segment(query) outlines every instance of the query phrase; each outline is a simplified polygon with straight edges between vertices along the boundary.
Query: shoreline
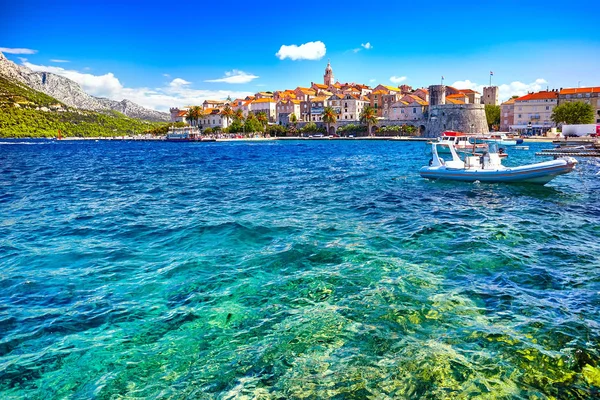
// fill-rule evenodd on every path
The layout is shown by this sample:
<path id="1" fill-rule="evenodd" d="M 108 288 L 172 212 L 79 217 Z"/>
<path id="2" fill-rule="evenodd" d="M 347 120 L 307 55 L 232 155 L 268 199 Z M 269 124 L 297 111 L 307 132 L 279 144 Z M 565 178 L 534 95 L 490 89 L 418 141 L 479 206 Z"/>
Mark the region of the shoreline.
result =
<path id="1" fill-rule="evenodd" d="M 330 137 L 284 137 L 262 138 L 218 138 L 214 140 L 217 142 L 255 142 L 278 141 L 292 141 L 296 140 L 307 141 L 395 141 L 418 142 L 427 142 L 436 138 L 400 136 L 388 137 L 390 136 L 365 136 L 363 137 L 340 137 L 336 138 Z M 55 138 L 19 137 L 17 138 L 0 138 L 0 140 L 49 140 L 72 141 L 134 141 L 157 142 L 169 142 L 163 137 L 144 137 L 122 136 L 114 137 L 67 137 L 59 139 Z M 563 144 L 581 142 L 586 142 L 593 143 L 597 138 L 582 137 L 572 138 L 527 137 L 523 139 L 525 143 L 558 143 Z M 182 141 L 192 143 L 196 141 Z"/>

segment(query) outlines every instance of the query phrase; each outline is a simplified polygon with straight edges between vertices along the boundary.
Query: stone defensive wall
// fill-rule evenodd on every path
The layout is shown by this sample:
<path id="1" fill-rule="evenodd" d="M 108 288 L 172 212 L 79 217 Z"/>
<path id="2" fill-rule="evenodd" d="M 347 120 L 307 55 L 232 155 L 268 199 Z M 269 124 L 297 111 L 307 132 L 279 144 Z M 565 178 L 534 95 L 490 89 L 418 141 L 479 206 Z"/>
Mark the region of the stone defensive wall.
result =
<path id="1" fill-rule="evenodd" d="M 480 133 L 487 134 L 489 131 L 485 114 L 485 106 L 482 104 L 444 104 L 429 107 L 428 118 L 423 136 L 430 137 L 439 137 L 445 131 L 450 130 L 468 133 Z"/>

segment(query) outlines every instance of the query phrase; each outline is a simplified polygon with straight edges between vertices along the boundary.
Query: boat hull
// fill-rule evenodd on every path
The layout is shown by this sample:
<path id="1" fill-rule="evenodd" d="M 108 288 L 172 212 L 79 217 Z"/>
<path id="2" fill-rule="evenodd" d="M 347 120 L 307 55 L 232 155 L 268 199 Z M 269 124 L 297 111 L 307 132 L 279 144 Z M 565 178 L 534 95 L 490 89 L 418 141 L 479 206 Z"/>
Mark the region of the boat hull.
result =
<path id="1" fill-rule="evenodd" d="M 561 159 L 519 167 L 494 170 L 470 169 L 454 169 L 443 167 L 422 167 L 419 174 L 424 178 L 436 180 L 448 180 L 468 182 L 507 183 L 528 183 L 544 185 L 556 177 L 560 175 L 569 173 L 574 169 L 577 162 L 573 159 Z"/>

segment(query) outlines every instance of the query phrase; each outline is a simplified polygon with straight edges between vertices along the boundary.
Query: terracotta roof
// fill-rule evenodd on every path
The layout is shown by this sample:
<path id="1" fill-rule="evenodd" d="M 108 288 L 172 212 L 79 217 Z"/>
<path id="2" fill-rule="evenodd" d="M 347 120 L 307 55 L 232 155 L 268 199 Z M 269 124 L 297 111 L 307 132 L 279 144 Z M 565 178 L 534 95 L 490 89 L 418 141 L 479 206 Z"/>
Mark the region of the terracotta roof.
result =
<path id="1" fill-rule="evenodd" d="M 460 93 L 469 94 L 478 94 L 480 93 L 471 89 L 460 89 L 458 90 Z"/>
<path id="2" fill-rule="evenodd" d="M 539 92 L 533 93 L 517 98 L 516 101 L 541 100 L 546 99 L 557 99 L 558 97 L 558 92 L 548 91 L 541 91 Z"/>
<path id="3" fill-rule="evenodd" d="M 429 92 L 428 89 L 422 88 L 418 88 L 420 89 L 416 89 L 415 92 L 417 91 L 421 91 L 425 93 L 428 93 Z"/>
<path id="4" fill-rule="evenodd" d="M 590 93 L 599 93 L 600 91 L 600 87 L 587 87 L 585 88 L 567 88 L 560 90 L 560 94 L 571 94 Z"/>
<path id="5" fill-rule="evenodd" d="M 179 111 L 177 115 L 178 117 L 182 117 L 186 116 L 187 112 L 186 110 L 182 110 L 184 111 Z"/>
<path id="6" fill-rule="evenodd" d="M 458 99 L 452 98 L 450 98 L 446 97 L 446 102 L 450 104 L 465 104 L 465 102 Z"/>
<path id="7" fill-rule="evenodd" d="M 253 100 L 253 103 L 273 103 L 276 101 L 269 97 L 265 97 L 267 98 L 262 98 Z"/>
<path id="8" fill-rule="evenodd" d="M 447 95 L 446 98 L 464 99 L 467 95 L 463 93 L 458 93 L 460 94 L 455 94 Z"/>
<path id="9" fill-rule="evenodd" d="M 316 97 L 312 99 L 311 98 L 311 102 L 316 102 L 328 100 L 326 99 L 329 97 L 325 96 L 318 96 L 320 97 Z"/>
<path id="10" fill-rule="evenodd" d="M 327 85 L 314 83 L 313 86 L 315 86 L 322 89 L 327 89 L 328 87 Z"/>
<path id="11" fill-rule="evenodd" d="M 302 102 L 299 100 L 292 99 L 290 100 L 289 101 L 295 104 L 299 104 Z"/>
<path id="12" fill-rule="evenodd" d="M 500 105 L 511 105 L 515 103 L 515 99 L 513 98 L 510 99 Z"/>
<path id="13" fill-rule="evenodd" d="M 213 108 L 208 108 L 204 110 L 204 112 L 205 116 L 212 115 L 214 115 L 219 114 L 219 109 Z"/>
<path id="14" fill-rule="evenodd" d="M 387 91 L 383 90 L 378 90 L 371 93 L 375 95 L 383 94 L 387 94 Z"/>

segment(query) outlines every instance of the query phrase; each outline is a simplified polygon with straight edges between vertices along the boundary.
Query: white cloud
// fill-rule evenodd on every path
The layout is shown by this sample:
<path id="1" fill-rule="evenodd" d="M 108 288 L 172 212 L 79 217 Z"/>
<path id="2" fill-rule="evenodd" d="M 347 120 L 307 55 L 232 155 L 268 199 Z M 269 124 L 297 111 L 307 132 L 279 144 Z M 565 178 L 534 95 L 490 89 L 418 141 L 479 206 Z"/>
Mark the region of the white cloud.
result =
<path id="1" fill-rule="evenodd" d="M 352 52 L 357 53 L 363 49 L 369 50 L 373 48 L 369 41 L 368 43 L 361 44 L 361 47 L 352 49 Z"/>
<path id="2" fill-rule="evenodd" d="M 503 84 L 499 85 L 499 97 L 500 101 L 505 101 L 514 95 L 521 96 L 525 95 L 530 92 L 536 92 L 545 89 L 543 85 L 548 83 L 544 78 L 539 78 L 530 83 L 525 83 L 518 81 L 514 81 L 508 84 Z M 483 93 L 483 88 L 490 85 L 483 85 L 472 82 L 468 80 L 463 81 L 457 81 L 450 85 L 458 89 L 470 89 L 478 91 L 479 93 Z"/>
<path id="3" fill-rule="evenodd" d="M 67 63 L 71 62 L 69 60 L 55 59 L 50 59 L 50 62 L 59 63 Z"/>
<path id="4" fill-rule="evenodd" d="M 183 107 L 194 104 L 201 104 L 207 99 L 224 99 L 228 97 L 235 98 L 243 98 L 254 93 L 249 92 L 242 92 L 226 90 L 204 90 L 191 88 L 191 83 L 181 78 L 176 78 L 163 87 L 155 88 L 139 87 L 135 88 L 125 87 L 114 74 L 94 75 L 73 70 L 69 70 L 54 66 L 42 66 L 26 62 L 22 64 L 35 71 L 46 71 L 69 78 L 81 85 L 84 91 L 95 96 L 105 97 L 119 101 L 127 99 L 148 108 L 166 112 L 171 107 Z"/>
<path id="5" fill-rule="evenodd" d="M 372 78 L 374 79 L 370 79 L 369 82 L 372 83 L 376 82 L 376 79 Z"/>
<path id="6" fill-rule="evenodd" d="M 285 60 L 283 59 L 289 58 L 292 60 L 318 60 L 325 56 L 326 52 L 326 48 L 324 43 L 320 41 L 316 41 L 314 42 L 308 42 L 299 46 L 295 45 L 282 45 L 276 55 L 280 60 Z"/>
<path id="7" fill-rule="evenodd" d="M 10 54 L 33 54 L 37 53 L 37 50 L 30 49 L 26 48 L 6 48 L 0 47 L 0 52 Z"/>
<path id="8" fill-rule="evenodd" d="M 406 80 L 407 78 L 406 76 L 396 77 L 398 76 L 393 76 L 389 78 L 392 83 L 398 84 Z"/>
<path id="9" fill-rule="evenodd" d="M 164 73 L 163 76 L 167 78 L 170 78 L 172 76 L 170 74 Z"/>
<path id="10" fill-rule="evenodd" d="M 189 85 L 192 83 L 180 78 L 174 78 L 169 84 L 170 87 L 177 88 L 187 85 Z"/>
<path id="11" fill-rule="evenodd" d="M 232 84 L 241 84 L 248 83 L 255 79 L 260 78 L 258 76 L 234 69 L 234 70 L 225 73 L 225 77 L 217 79 L 205 80 L 205 82 L 220 82 Z"/>

